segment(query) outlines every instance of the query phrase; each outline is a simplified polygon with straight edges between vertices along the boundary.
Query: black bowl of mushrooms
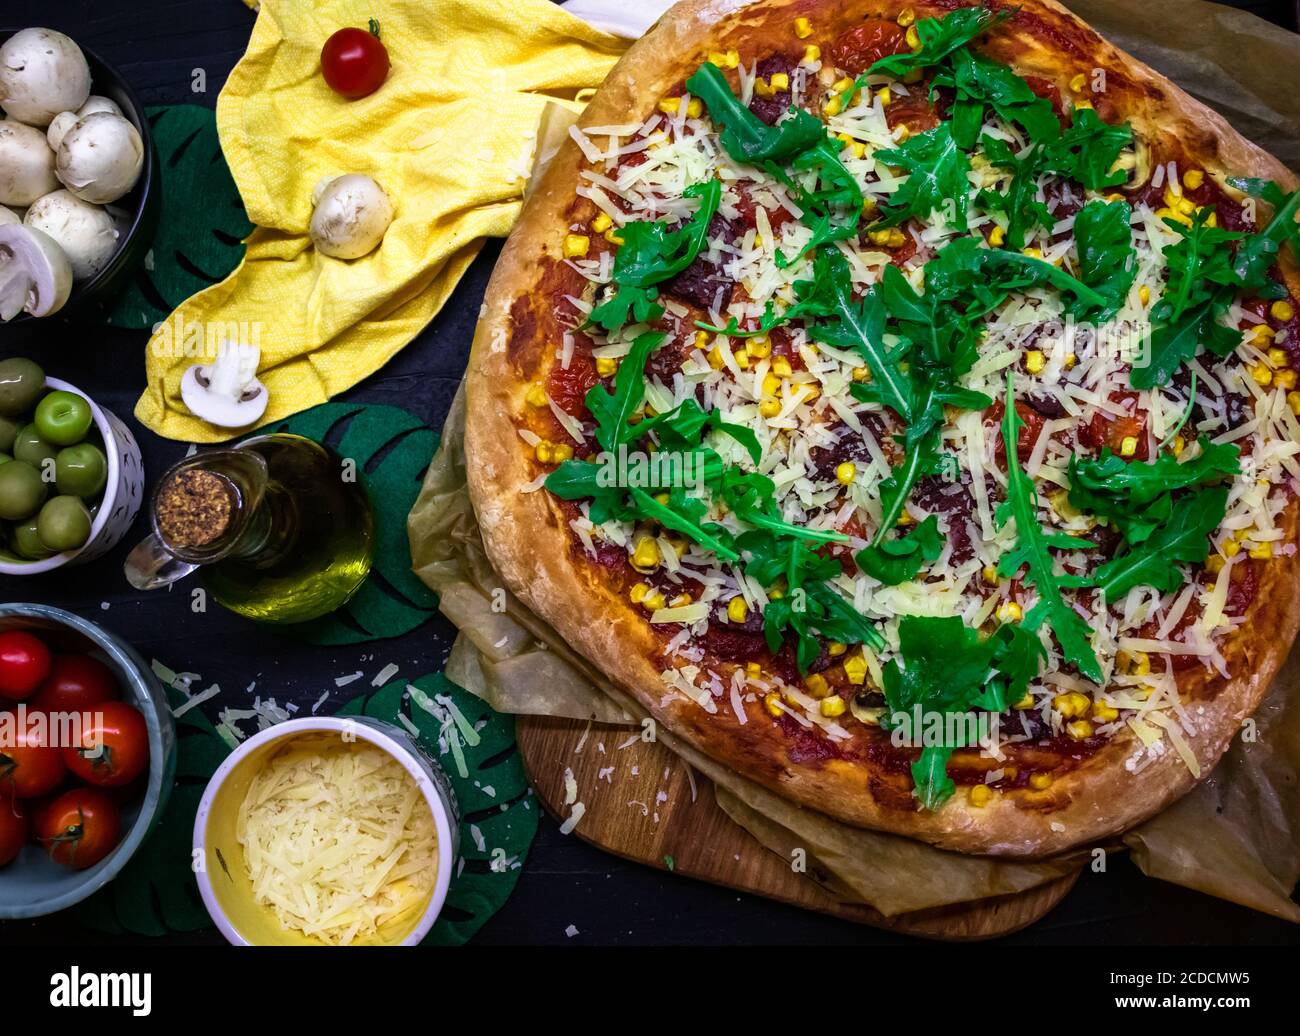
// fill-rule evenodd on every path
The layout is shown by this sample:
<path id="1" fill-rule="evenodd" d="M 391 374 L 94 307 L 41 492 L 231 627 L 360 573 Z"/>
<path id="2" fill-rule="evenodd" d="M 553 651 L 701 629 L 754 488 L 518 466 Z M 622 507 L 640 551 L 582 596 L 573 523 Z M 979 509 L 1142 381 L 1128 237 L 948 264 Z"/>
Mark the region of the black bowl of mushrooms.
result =
<path id="1" fill-rule="evenodd" d="M 0 330 L 21 324 L 29 332 L 34 318 L 79 313 L 110 302 L 144 261 L 157 227 L 161 202 L 154 145 L 143 105 L 123 78 L 94 54 L 55 29 L 0 30 L 0 203 Z"/>

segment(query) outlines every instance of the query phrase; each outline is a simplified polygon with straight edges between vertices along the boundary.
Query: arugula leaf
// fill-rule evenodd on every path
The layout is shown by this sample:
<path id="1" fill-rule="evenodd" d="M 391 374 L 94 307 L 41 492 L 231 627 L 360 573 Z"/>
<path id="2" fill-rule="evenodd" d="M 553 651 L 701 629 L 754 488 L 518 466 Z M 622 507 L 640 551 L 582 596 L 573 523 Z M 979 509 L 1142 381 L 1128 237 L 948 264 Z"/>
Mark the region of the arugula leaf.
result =
<path id="1" fill-rule="evenodd" d="M 1066 602 L 1061 592 L 1063 586 L 1080 584 L 1078 577 L 1058 577 L 1054 571 L 1054 559 L 1049 549 L 1075 550 L 1092 546 L 1091 542 L 1062 533 L 1049 533 L 1042 528 L 1037 518 L 1037 495 L 1033 481 L 1020 467 L 1017 450 L 1018 432 L 1023 423 L 1016 412 L 1012 375 L 1008 372 L 1002 435 L 1007 461 L 1007 499 L 997 508 L 996 517 L 1000 526 L 1011 520 L 1015 520 L 1017 547 L 1002 556 L 997 567 L 1000 578 L 1009 578 L 1023 565 L 1027 569 L 1025 582 L 1036 587 L 1039 600 L 1024 617 L 1023 626 L 1032 632 L 1046 622 L 1055 634 L 1065 660 L 1074 663 L 1083 675 L 1097 683 L 1102 681 L 1101 669 L 1090 643 L 1090 630 L 1087 624 Z"/>
<path id="2" fill-rule="evenodd" d="M 854 556 L 863 572 L 890 586 L 914 580 L 924 564 L 937 560 L 943 549 L 945 538 L 938 528 L 936 516 L 930 515 L 903 536 L 882 542 L 879 546 L 868 546 Z"/>
<path id="3" fill-rule="evenodd" d="M 629 419 L 641 407 L 645 393 L 644 369 L 649 355 L 663 343 L 667 335 L 657 332 L 648 332 L 637 337 L 634 341 L 628 355 L 620 365 L 615 378 L 614 391 L 610 393 L 598 384 L 589 389 L 585 397 L 585 404 L 597 422 L 596 439 L 605 450 L 614 450 L 621 443 L 630 441 L 639 434 Z"/>
<path id="4" fill-rule="evenodd" d="M 877 60 L 860 76 L 848 93 L 852 96 L 872 75 L 885 74 L 901 79 L 910 72 L 939 65 L 997 22 L 1009 16 L 1008 12 L 994 12 L 985 7 L 973 6 L 955 10 L 940 18 L 931 17 L 916 21 L 915 26 L 921 45 L 917 51 L 884 56 Z"/>
<path id="5" fill-rule="evenodd" d="M 742 446 L 755 464 L 761 463 L 762 450 L 755 433 L 749 427 L 722 420 L 721 412 L 717 410 L 705 411 L 694 398 L 688 398 L 673 410 L 645 420 L 633 426 L 634 439 L 655 432 L 663 450 L 683 453 L 698 450 L 705 435 L 713 429 L 722 432 Z"/>
<path id="6" fill-rule="evenodd" d="M 1222 324 L 1219 317 L 1226 303 L 1222 300 L 1211 298 L 1170 323 L 1156 323 L 1150 333 L 1147 362 L 1143 365 L 1134 364 L 1130 372 L 1130 384 L 1135 388 L 1143 390 L 1167 383 L 1183 363 L 1195 357 L 1203 348 L 1219 356 L 1227 356 L 1237 347 L 1241 337 L 1239 332 Z"/>
<path id="7" fill-rule="evenodd" d="M 1124 201 L 1107 202 L 1095 200 L 1086 204 L 1076 215 L 1073 229 L 1080 260 L 1080 280 L 1097 291 L 1105 300 L 1101 307 L 1085 306 L 1079 316 L 1089 315 L 1098 322 L 1109 319 L 1121 308 L 1136 276 L 1136 250 L 1132 244 L 1131 207 Z M 1088 315 L 1087 310 L 1097 310 Z"/>
<path id="8" fill-rule="evenodd" d="M 1128 123 L 1113 125 L 1103 122 L 1094 109 L 1076 107 L 1072 112 L 1070 125 L 1063 130 L 1057 139 L 1042 144 L 1042 170 L 1079 181 L 1087 189 L 1100 190 L 1121 185 L 1128 178 L 1125 170 L 1113 168 L 1123 150 L 1132 143 L 1132 129 Z"/>
<path id="9" fill-rule="evenodd" d="M 1088 307 L 1104 306 L 1107 300 L 1098 292 L 1051 263 L 1018 252 L 986 247 L 977 237 L 968 236 L 955 239 L 941 249 L 925 268 L 926 289 L 944 301 L 963 303 L 966 317 L 979 317 L 998 307 L 1012 291 L 1049 284 L 1074 296 L 1079 306 Z"/>
<path id="10" fill-rule="evenodd" d="M 1273 216 L 1262 232 L 1247 236 L 1238 250 L 1232 264 L 1235 280 L 1247 291 L 1268 298 L 1283 298 L 1286 290 L 1268 275 L 1282 246 L 1289 243 L 1293 251 L 1300 259 L 1300 224 L 1296 224 L 1296 215 L 1300 208 L 1300 190 L 1286 196 L 1276 183 L 1255 178 L 1240 178 L 1228 181 L 1231 185 L 1269 203 L 1274 209 Z"/>
<path id="11" fill-rule="evenodd" d="M 802 212 L 800 219 L 813 233 L 810 239 L 793 259 L 787 259 L 778 248 L 776 255 L 777 268 L 788 268 L 810 252 L 824 245 L 856 236 L 863 205 L 863 195 L 856 179 L 839 159 L 839 142 L 824 136 L 820 142 L 797 156 L 791 167 L 797 171 L 815 171 L 818 176 L 818 188 L 810 190 L 786 174 L 771 162 L 765 163 L 766 171 L 789 189 Z"/>
<path id="12" fill-rule="evenodd" d="M 652 287 L 680 273 L 692 263 L 707 243 L 708 227 L 720 204 L 721 181 L 711 180 L 687 186 L 682 197 L 701 199 L 695 212 L 674 229 L 662 221 L 636 221 L 627 223 L 620 232 L 623 242 L 615 256 L 612 278 L 617 290 L 610 298 L 592 310 L 587 323 L 600 325 L 610 333 L 627 322 L 630 315 L 639 322 L 657 319 L 665 312 L 656 302 L 657 293 Z"/>
<path id="13" fill-rule="evenodd" d="M 1146 541 L 1158 526 L 1169 519 L 1172 513 L 1172 494 L 1176 491 L 1198 487 L 1240 474 L 1239 449 L 1235 444 L 1213 444 L 1207 436 L 1201 436 L 1199 455 L 1181 464 L 1172 454 L 1162 454 L 1153 462 L 1129 462 L 1105 448 L 1096 460 L 1075 453 L 1069 463 L 1070 503 L 1081 510 L 1117 523 L 1130 545 Z"/>
<path id="14" fill-rule="evenodd" d="M 1153 531 L 1145 541 L 1099 567 L 1093 581 L 1109 602 L 1116 601 L 1136 585 L 1150 585 L 1165 594 L 1177 589 L 1185 582 L 1184 572 L 1173 562 L 1204 564 L 1210 548 L 1208 537 L 1221 523 L 1226 513 L 1228 491 L 1227 487 L 1214 487 L 1183 496 L 1174 502 L 1168 520 Z"/>
<path id="15" fill-rule="evenodd" d="M 1024 247 L 1029 234 L 1037 225 L 1051 225 L 1052 215 L 1046 204 L 1037 199 L 1040 153 L 1039 148 L 1033 148 L 1023 157 L 1014 152 L 1006 141 L 985 135 L 981 142 L 985 157 L 994 165 L 1010 170 L 1014 174 L 1005 194 L 987 188 L 977 194 L 976 205 L 988 212 L 1001 212 L 1007 215 L 1006 245 L 1010 249 L 1018 251 Z"/>
<path id="16" fill-rule="evenodd" d="M 705 104 L 713 121 L 722 126 L 720 140 L 724 149 L 736 161 L 752 165 L 767 160 L 777 161 L 788 160 L 826 138 L 825 126 L 818 118 L 801 109 L 791 108 L 792 116 L 773 126 L 768 126 L 741 103 L 731 89 L 722 71 L 710 62 L 704 62 L 686 82 L 687 91 Z"/>
<path id="17" fill-rule="evenodd" d="M 1009 67 L 971 50 L 962 47 L 950 55 L 950 70 L 938 73 L 933 80 L 934 87 L 950 87 L 955 95 L 952 107 L 953 134 L 959 146 L 966 150 L 973 148 L 987 108 L 991 107 L 1001 118 L 1024 126 L 1031 141 L 1052 140 L 1060 134 L 1060 125 L 1049 101 L 1035 94 L 1028 84 Z"/>
<path id="18" fill-rule="evenodd" d="M 686 498 L 683 490 L 677 486 L 676 509 L 662 504 L 644 489 L 632 488 L 628 490 L 642 517 L 657 521 L 665 527 L 682 533 L 713 552 L 723 561 L 737 561 L 740 555 L 727 541 L 729 534 L 719 526 L 706 527 L 697 520 L 706 507 L 705 502 L 694 498 Z M 696 505 L 692 508 L 682 508 L 685 499 L 691 499 Z"/>
<path id="19" fill-rule="evenodd" d="M 876 151 L 876 158 L 880 162 L 899 167 L 909 175 L 882 207 L 877 226 L 893 226 L 911 217 L 924 218 L 934 211 L 942 209 L 949 224 L 962 230 L 967 226 L 969 158 L 953 139 L 951 122 L 943 122 L 934 128 L 910 137 L 900 147 Z"/>

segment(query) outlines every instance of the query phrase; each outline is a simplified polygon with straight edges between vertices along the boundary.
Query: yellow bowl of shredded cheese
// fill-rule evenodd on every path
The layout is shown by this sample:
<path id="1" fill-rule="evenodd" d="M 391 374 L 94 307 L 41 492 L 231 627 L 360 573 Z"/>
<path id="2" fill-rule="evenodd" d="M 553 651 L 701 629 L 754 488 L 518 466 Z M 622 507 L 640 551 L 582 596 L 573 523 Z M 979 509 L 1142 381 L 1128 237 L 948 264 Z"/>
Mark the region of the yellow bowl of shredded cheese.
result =
<path id="1" fill-rule="evenodd" d="M 293 720 L 267 729 L 240 745 L 215 773 L 204 794 L 195 820 L 194 843 L 200 890 L 207 909 L 224 935 L 236 945 L 415 945 L 428 933 L 445 900 L 458 850 L 454 799 L 444 776 L 403 730 L 365 716 Z"/>

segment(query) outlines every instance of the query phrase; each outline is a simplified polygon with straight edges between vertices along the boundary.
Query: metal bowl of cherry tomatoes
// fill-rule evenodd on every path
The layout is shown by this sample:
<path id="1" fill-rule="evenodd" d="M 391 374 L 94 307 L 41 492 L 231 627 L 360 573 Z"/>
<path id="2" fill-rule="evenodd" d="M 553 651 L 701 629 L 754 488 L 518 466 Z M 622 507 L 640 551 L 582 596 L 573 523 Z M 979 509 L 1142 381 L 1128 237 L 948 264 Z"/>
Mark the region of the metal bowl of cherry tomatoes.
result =
<path id="1" fill-rule="evenodd" d="M 147 838 L 165 805 L 175 774 L 175 725 L 163 690 L 148 664 L 130 645 L 104 628 L 72 613 L 39 604 L 0 604 L 0 919 L 29 918 L 62 910 L 92 895 L 115 877 Z"/>

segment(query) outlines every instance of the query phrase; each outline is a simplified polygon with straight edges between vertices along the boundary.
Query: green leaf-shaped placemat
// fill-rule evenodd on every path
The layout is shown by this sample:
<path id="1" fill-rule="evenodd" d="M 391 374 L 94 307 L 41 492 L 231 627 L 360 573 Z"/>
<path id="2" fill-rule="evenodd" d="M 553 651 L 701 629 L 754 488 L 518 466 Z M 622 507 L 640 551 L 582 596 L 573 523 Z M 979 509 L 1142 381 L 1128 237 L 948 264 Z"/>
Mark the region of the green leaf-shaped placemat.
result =
<path id="1" fill-rule="evenodd" d="M 253 230 L 220 147 L 213 110 L 189 104 L 150 108 L 148 114 L 158 155 L 162 197 L 159 225 L 147 263 L 139 269 L 109 316 L 111 325 L 136 329 L 152 327 L 193 294 L 224 279 L 238 264 L 244 255 L 243 239 Z"/>
<path id="2" fill-rule="evenodd" d="M 230 750 L 217 734 L 211 722 L 195 707 L 176 719 L 177 745 L 176 782 L 155 829 L 113 882 L 76 907 L 80 919 L 92 929 L 116 934 L 124 932 L 155 936 L 196 930 L 212 926 L 192 871 L 192 835 L 196 813 L 205 785 Z M 186 700 L 182 693 L 168 686 L 167 693 L 174 709 Z"/>
<path id="3" fill-rule="evenodd" d="M 363 587 L 344 608 L 319 620 L 283 629 L 319 645 L 353 644 L 403 635 L 422 625 L 437 612 L 437 596 L 413 574 L 405 520 L 418 495 L 425 472 L 437 448 L 439 435 L 402 409 L 381 405 L 326 403 L 259 431 L 259 435 L 276 430 L 296 433 L 331 446 L 344 457 L 353 459 L 369 486 L 376 517 L 375 563 Z"/>
<path id="4" fill-rule="evenodd" d="M 419 704 L 420 694 L 408 695 L 406 681 L 397 680 L 347 703 L 337 714 L 369 716 L 403 726 L 418 737 L 419 744 L 447 773 L 459 804 L 461 868 L 452 881 L 444 908 L 424 945 L 460 945 L 469 940 L 506 901 L 514 888 L 538 827 L 538 806 L 528 785 L 515 741 L 515 717 L 494 712 L 480 699 L 450 682 L 440 673 L 418 678 L 413 685 L 440 715 L 436 716 Z"/>

